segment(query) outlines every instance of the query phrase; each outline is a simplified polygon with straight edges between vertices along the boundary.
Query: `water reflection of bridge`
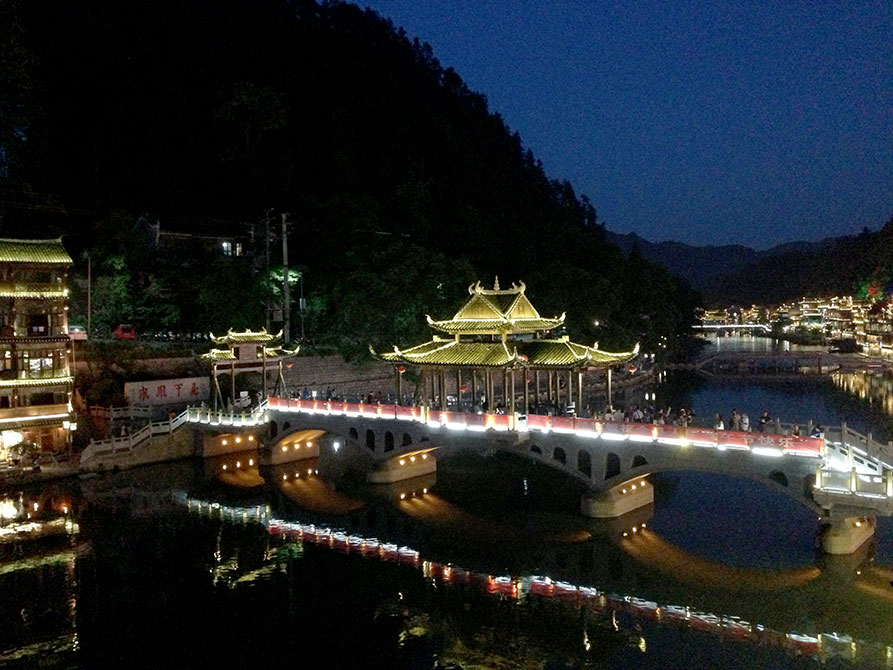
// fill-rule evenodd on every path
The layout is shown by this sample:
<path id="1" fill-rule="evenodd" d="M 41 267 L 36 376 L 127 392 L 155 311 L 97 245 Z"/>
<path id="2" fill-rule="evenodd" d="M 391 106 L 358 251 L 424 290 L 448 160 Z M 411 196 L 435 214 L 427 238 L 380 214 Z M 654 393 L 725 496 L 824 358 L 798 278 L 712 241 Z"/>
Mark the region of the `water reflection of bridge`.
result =
<path id="1" fill-rule="evenodd" d="M 729 640 L 781 647 L 791 652 L 821 660 L 840 659 L 886 668 L 893 655 L 893 647 L 862 641 L 842 633 L 819 633 L 825 621 L 814 622 L 814 630 L 787 629 L 779 612 L 798 618 L 795 601 L 809 602 L 824 592 L 821 605 L 831 604 L 830 612 L 840 611 L 841 590 L 849 588 L 854 596 L 844 598 L 848 605 L 854 599 L 871 610 L 869 630 L 876 633 L 883 629 L 883 616 L 889 617 L 891 596 L 878 585 L 890 572 L 864 563 L 806 568 L 783 572 L 764 572 L 734 568 L 701 561 L 663 541 L 660 537 L 641 528 L 634 536 L 628 535 L 619 545 L 626 555 L 646 565 L 657 557 L 661 562 L 658 572 L 668 569 L 674 574 L 679 565 L 692 565 L 719 571 L 714 589 L 719 596 L 716 609 L 694 604 L 677 605 L 685 595 L 669 593 L 663 603 L 633 595 L 637 588 L 627 589 L 629 595 L 587 584 L 592 582 L 567 576 L 567 568 L 546 574 L 480 572 L 425 558 L 425 549 L 353 527 L 282 519 L 267 507 L 232 508 L 182 495 L 180 499 L 191 511 L 236 523 L 253 522 L 263 523 L 271 535 L 286 541 L 296 541 L 358 557 L 400 564 L 420 571 L 425 577 L 446 585 L 473 585 L 494 596 L 513 599 L 540 598 L 555 600 L 598 616 L 609 613 L 617 623 L 626 621 L 615 614 L 624 613 L 630 627 L 644 620 L 706 632 Z M 761 592 L 756 601 L 775 621 L 769 625 L 761 624 L 760 607 L 750 608 L 749 620 L 732 615 L 712 613 L 733 611 L 741 602 L 741 593 Z M 833 617 L 829 617 L 828 630 L 847 630 Z M 704 588 L 700 575 L 691 575 Z M 737 580 L 730 592 L 729 578 Z M 662 582 L 650 581 L 651 590 Z M 699 592 L 694 599 L 705 602 Z"/>

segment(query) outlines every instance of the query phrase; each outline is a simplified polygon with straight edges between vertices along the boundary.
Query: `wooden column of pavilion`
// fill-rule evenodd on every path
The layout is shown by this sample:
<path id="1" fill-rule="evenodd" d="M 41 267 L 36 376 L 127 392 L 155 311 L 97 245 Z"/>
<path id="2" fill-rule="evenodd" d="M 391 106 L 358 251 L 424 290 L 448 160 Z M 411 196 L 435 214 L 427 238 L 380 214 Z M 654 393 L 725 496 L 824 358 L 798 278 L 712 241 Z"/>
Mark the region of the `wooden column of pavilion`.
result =
<path id="1" fill-rule="evenodd" d="M 523 380 L 524 413 L 530 410 L 530 376 L 532 372 L 535 386 L 535 404 L 539 405 L 541 389 L 541 373 L 546 372 L 547 402 L 559 411 L 562 403 L 561 383 L 562 373 L 566 373 L 565 405 L 575 402 L 577 414 L 583 410 L 583 376 L 585 372 L 606 370 L 609 388 L 611 366 L 625 363 L 638 355 L 638 344 L 632 351 L 617 353 L 601 351 L 597 345 L 590 346 L 573 343 L 566 337 L 552 338 L 547 333 L 564 323 L 564 315 L 550 319 L 541 317 L 526 296 L 524 283 L 514 284 L 508 289 L 499 289 L 498 279 L 492 289 L 483 289 L 479 282 L 469 287 L 469 298 L 452 319 L 441 321 L 427 320 L 432 328 L 448 334 L 447 338 L 434 336 L 431 341 L 405 349 L 394 347 L 393 352 L 377 353 L 369 348 L 376 357 L 394 364 L 397 371 L 397 388 L 400 395 L 400 368 L 413 367 L 420 370 L 421 403 L 429 408 L 438 397 L 441 409 L 447 409 L 447 373 L 455 379 L 457 404 L 461 404 L 463 375 L 471 379 L 472 405 L 478 402 L 477 376 L 481 375 L 488 412 L 497 406 L 497 376 L 501 376 L 500 402 L 511 413 L 516 412 L 517 376 Z"/>

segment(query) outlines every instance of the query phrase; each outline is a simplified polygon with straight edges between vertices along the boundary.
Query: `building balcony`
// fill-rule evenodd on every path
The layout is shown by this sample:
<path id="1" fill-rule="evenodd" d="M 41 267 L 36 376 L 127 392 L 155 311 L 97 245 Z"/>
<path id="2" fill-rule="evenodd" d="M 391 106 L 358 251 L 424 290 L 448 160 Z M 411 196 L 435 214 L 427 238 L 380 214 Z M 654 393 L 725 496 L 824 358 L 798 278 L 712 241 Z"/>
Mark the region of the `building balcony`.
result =
<path id="1" fill-rule="evenodd" d="M 0 297 L 23 299 L 39 299 L 37 300 L 67 299 L 69 295 L 69 289 L 58 284 L 30 283 L 12 283 L 4 282 L 0 284 Z"/>
<path id="2" fill-rule="evenodd" d="M 0 430 L 8 430 L 18 428 L 26 428 L 38 425 L 49 425 L 71 420 L 72 414 L 67 403 L 55 404 L 37 405 L 14 408 L 0 409 Z"/>
<path id="3" fill-rule="evenodd" d="M 0 389 L 11 388 L 31 388 L 61 386 L 66 386 L 73 383 L 73 377 L 67 374 L 63 375 L 58 374 L 41 377 L 32 374 L 26 377 L 21 376 L 18 378 L 0 378 Z"/>

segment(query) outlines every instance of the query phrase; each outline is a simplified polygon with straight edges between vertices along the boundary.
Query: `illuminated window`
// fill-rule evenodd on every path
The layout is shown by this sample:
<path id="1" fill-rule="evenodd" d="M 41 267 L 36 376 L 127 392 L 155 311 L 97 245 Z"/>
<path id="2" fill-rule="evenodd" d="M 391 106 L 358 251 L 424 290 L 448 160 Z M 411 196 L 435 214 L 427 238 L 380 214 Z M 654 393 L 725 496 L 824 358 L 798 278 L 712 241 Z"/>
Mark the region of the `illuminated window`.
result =
<path id="1" fill-rule="evenodd" d="M 233 243 L 230 241 L 223 241 L 222 244 L 222 251 L 223 255 L 229 257 L 233 255 Z"/>

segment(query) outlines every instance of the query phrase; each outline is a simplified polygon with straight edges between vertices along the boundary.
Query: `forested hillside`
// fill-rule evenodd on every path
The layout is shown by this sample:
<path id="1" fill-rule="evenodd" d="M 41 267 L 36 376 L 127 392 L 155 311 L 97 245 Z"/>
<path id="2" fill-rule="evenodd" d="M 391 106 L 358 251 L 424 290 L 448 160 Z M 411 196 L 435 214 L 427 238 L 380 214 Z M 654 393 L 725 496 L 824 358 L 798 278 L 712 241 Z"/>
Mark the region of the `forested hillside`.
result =
<path id="1" fill-rule="evenodd" d="M 893 218 L 882 229 L 874 232 L 866 230 L 860 235 L 825 239 L 813 242 L 803 241 L 783 244 L 764 250 L 756 250 L 742 245 L 710 246 L 693 246 L 677 242 L 650 243 L 633 233 L 622 235 L 608 232 L 606 236 L 628 254 L 634 249 L 646 260 L 663 265 L 674 276 L 683 278 L 701 293 L 707 304 L 717 307 L 732 305 L 777 304 L 806 296 L 855 295 L 875 281 L 893 281 Z"/>
<path id="2" fill-rule="evenodd" d="M 893 295 L 893 287 L 886 288 L 893 279 L 893 217 L 877 232 L 864 231 L 861 235 L 827 239 L 817 248 L 794 249 L 765 256 L 756 261 L 745 265 L 718 280 L 713 288 L 704 290 L 708 300 L 716 304 L 776 304 L 806 296 L 861 295 L 872 285 L 880 285 L 888 294 Z"/>
<path id="3" fill-rule="evenodd" d="M 660 268 L 635 256 L 628 259 L 606 239 L 593 206 L 567 183 L 550 180 L 535 157 L 487 104 L 486 96 L 468 89 L 457 72 L 440 64 L 429 46 L 412 39 L 372 12 L 341 2 L 318 4 L 309 0 L 88 0 L 72 3 L 8 0 L 0 5 L 0 206 L 3 235 L 64 235 L 84 275 L 83 251 L 91 252 L 98 279 L 105 277 L 117 307 L 109 318 L 136 321 L 139 328 L 199 329 L 256 326 L 263 322 L 264 277 L 228 275 L 217 266 L 196 266 L 183 259 L 156 258 L 131 243 L 132 222 L 143 212 L 167 227 L 219 220 L 236 226 L 261 220 L 266 209 L 290 213 L 292 262 L 303 267 L 308 298 L 307 335 L 355 355 L 370 342 L 380 347 L 428 336 L 423 315 L 450 316 L 472 280 L 526 281 L 533 302 L 549 316 L 567 310 L 570 335 L 609 346 L 654 348 L 660 336 L 684 331 L 695 297 Z"/>

